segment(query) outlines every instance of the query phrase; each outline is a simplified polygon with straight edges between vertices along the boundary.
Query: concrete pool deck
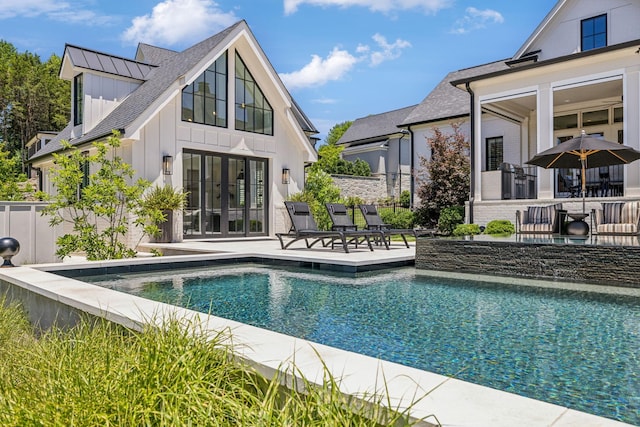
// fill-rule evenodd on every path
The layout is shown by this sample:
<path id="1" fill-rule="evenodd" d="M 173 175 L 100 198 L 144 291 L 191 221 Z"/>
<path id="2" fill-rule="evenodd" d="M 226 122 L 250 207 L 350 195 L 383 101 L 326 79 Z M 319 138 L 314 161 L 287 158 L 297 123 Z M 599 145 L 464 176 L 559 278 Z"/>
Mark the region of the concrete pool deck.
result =
<path id="1" fill-rule="evenodd" d="M 582 426 L 622 426 L 626 424 L 428 372 L 338 349 L 235 322 L 139 298 L 51 273 L 74 269 L 94 270 L 109 269 L 116 271 L 133 266 L 139 271 L 191 263 L 240 262 L 244 259 L 266 259 L 307 264 L 325 263 L 349 267 L 378 266 L 411 262 L 415 255 L 415 246 L 408 248 L 395 241 L 390 251 L 378 248 L 372 252 L 362 247 L 347 254 L 338 249 L 319 248 L 306 249 L 303 242 L 284 252 L 276 239 L 253 241 L 216 242 L 193 241 L 168 245 L 171 249 L 194 254 L 129 260 L 90 262 L 74 258 L 64 263 L 0 269 L 0 292 L 22 301 L 33 320 L 45 323 L 57 316 L 61 319 L 72 319 L 77 312 L 86 312 L 131 327 L 136 327 L 152 319 L 157 322 L 163 316 L 185 319 L 209 329 L 230 331 L 236 353 L 269 377 L 277 370 L 290 370 L 293 366 L 310 381 L 321 382 L 327 367 L 338 381 L 343 392 L 356 395 L 375 392 L 388 394 L 391 407 L 406 408 L 414 399 L 421 399 L 410 408 L 415 419 L 427 418 L 423 425 L 436 424 L 432 414 L 445 426 L 553 426 L 557 427 Z"/>

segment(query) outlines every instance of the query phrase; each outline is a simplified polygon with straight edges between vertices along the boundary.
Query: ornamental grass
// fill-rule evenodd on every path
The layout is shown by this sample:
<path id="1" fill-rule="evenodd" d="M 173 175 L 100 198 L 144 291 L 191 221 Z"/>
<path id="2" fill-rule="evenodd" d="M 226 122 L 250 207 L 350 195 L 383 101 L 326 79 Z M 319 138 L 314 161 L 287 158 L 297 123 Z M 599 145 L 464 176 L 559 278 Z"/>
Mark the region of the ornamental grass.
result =
<path id="1" fill-rule="evenodd" d="M 148 328 L 142 331 L 134 331 L 104 320 L 87 318 L 71 329 L 34 330 L 20 306 L 0 300 L 0 425 L 5 426 L 321 426 L 350 426 L 411 425 L 407 409 L 400 411 L 386 409 L 390 406 L 381 396 L 372 395 L 355 399 L 339 392 L 339 384 L 326 370 L 323 385 L 311 384 L 303 378 L 297 381 L 300 392 L 284 387 L 281 372 L 273 378 L 266 378 L 232 355 L 227 336 L 220 334 L 212 337 L 190 331 L 177 321 L 170 321 L 162 328 Z"/>

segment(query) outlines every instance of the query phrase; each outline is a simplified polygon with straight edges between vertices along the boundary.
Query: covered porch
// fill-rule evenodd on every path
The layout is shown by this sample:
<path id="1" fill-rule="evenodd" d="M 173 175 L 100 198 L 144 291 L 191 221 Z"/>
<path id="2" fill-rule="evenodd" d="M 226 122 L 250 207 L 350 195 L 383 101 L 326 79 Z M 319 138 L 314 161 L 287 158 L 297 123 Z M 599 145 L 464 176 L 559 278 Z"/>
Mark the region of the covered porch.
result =
<path id="1" fill-rule="evenodd" d="M 582 210 L 580 169 L 546 169 L 526 164 L 536 154 L 580 135 L 583 130 L 588 135 L 640 149 L 640 69 L 637 65 L 637 47 L 625 46 L 595 55 L 586 52 L 552 60 L 513 67 L 508 69 L 451 83 L 467 90 L 472 96 L 471 131 L 472 185 L 470 201 L 467 207 L 467 221 L 482 224 L 494 219 L 514 219 L 516 210 L 533 205 L 563 204 L 567 210 Z M 633 164 L 588 168 L 586 172 L 586 211 L 599 207 L 601 203 L 617 200 L 635 200 L 640 198 L 640 166 Z"/>

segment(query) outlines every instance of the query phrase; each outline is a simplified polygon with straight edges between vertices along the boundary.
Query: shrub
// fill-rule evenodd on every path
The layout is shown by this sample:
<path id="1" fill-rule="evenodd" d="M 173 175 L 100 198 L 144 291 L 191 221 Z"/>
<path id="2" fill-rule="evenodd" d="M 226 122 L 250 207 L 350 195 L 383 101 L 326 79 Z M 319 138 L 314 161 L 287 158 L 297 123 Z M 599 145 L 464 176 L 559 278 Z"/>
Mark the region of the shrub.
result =
<path id="1" fill-rule="evenodd" d="M 181 210 L 185 206 L 188 193 L 186 193 L 181 190 L 176 189 L 169 185 L 163 186 L 156 186 L 146 193 L 144 197 L 144 206 L 150 209 L 167 210 L 174 210 L 172 211 Z"/>
<path id="2" fill-rule="evenodd" d="M 459 236 L 476 235 L 481 233 L 481 231 L 479 225 L 475 224 L 458 224 L 453 231 L 453 235 L 455 236 Z"/>
<path id="3" fill-rule="evenodd" d="M 493 235 L 500 234 L 511 234 L 515 233 L 515 228 L 513 224 L 508 220 L 491 220 L 487 225 L 485 229 L 485 234 Z"/>
<path id="4" fill-rule="evenodd" d="M 414 210 L 414 214 L 415 224 L 422 226 L 426 228 L 435 228 L 438 222 L 438 213 L 437 209 L 429 206 L 423 203 L 421 206 Z"/>
<path id="5" fill-rule="evenodd" d="M 157 235 L 159 230 L 156 224 L 162 221 L 163 215 L 158 209 L 146 207 L 142 196 L 151 185 L 147 180 L 141 179 L 134 180 L 135 170 L 117 154 L 121 143 L 118 132 L 114 132 L 106 141 L 93 142 L 93 153 L 86 154 L 66 141 L 62 141 L 63 152 L 53 154 L 55 167 L 51 170 L 51 182 L 55 187 L 56 193 L 50 197 L 51 203 L 42 210 L 43 214 L 50 216 L 50 225 L 68 223 L 71 227 L 71 232 L 59 237 L 56 242 L 58 247 L 56 253 L 61 259 L 75 252 L 84 252 L 88 260 L 117 259 L 135 257 L 137 252 L 129 246 L 126 238 L 130 225 L 141 231 L 139 242 L 145 235 Z M 129 214 L 135 219 L 130 220 Z"/>
<path id="6" fill-rule="evenodd" d="M 464 206 L 453 206 L 442 209 L 438 221 L 438 228 L 441 233 L 446 235 L 450 235 L 453 231 L 455 227 L 463 222 L 464 210 Z"/>
<path id="7" fill-rule="evenodd" d="M 395 212 L 391 210 L 384 210 L 380 212 L 380 216 L 383 222 L 387 224 L 392 228 L 401 229 L 409 229 L 413 228 L 414 224 L 414 213 L 408 210 L 403 210 Z"/>
<path id="8" fill-rule="evenodd" d="M 401 192 L 399 201 L 401 206 L 404 208 L 409 208 L 410 206 L 411 199 L 411 195 L 409 191 L 405 190 Z"/>

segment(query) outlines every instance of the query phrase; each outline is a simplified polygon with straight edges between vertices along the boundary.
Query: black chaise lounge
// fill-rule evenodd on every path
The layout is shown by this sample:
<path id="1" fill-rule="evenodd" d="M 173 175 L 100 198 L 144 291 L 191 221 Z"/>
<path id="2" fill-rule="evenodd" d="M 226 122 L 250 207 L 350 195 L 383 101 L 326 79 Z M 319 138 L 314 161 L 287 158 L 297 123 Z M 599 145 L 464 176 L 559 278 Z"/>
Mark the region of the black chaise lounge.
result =
<path id="1" fill-rule="evenodd" d="M 384 223 L 379 215 L 375 205 L 368 205 L 358 205 L 361 211 L 365 220 L 367 230 L 377 230 L 383 232 L 387 243 L 393 235 L 399 235 L 403 240 L 407 248 L 409 248 L 409 244 L 405 236 L 410 235 L 417 237 L 416 231 L 413 229 L 394 229 L 389 225 Z"/>
<path id="2" fill-rule="evenodd" d="M 358 227 L 352 220 L 352 218 L 348 215 L 348 211 L 345 205 L 340 203 L 326 203 L 325 205 L 329 214 L 332 224 L 332 230 L 339 231 L 357 231 Z M 384 242 L 386 249 L 389 249 L 389 245 L 387 239 L 385 239 L 384 232 L 380 230 L 368 230 L 376 242 L 380 241 Z"/>
<path id="3" fill-rule="evenodd" d="M 371 233 L 367 231 L 335 231 L 327 231 L 319 230 L 307 203 L 284 201 L 292 225 L 289 233 L 275 233 L 280 241 L 282 249 L 286 249 L 293 243 L 300 240 L 304 240 L 308 249 L 320 241 L 323 246 L 333 245 L 337 240 L 341 243 L 345 252 L 349 253 L 348 242 L 353 241 L 357 244 L 360 239 L 365 240 L 370 250 L 374 250 L 369 238 Z M 291 240 L 285 244 L 284 238 L 291 238 Z"/>

